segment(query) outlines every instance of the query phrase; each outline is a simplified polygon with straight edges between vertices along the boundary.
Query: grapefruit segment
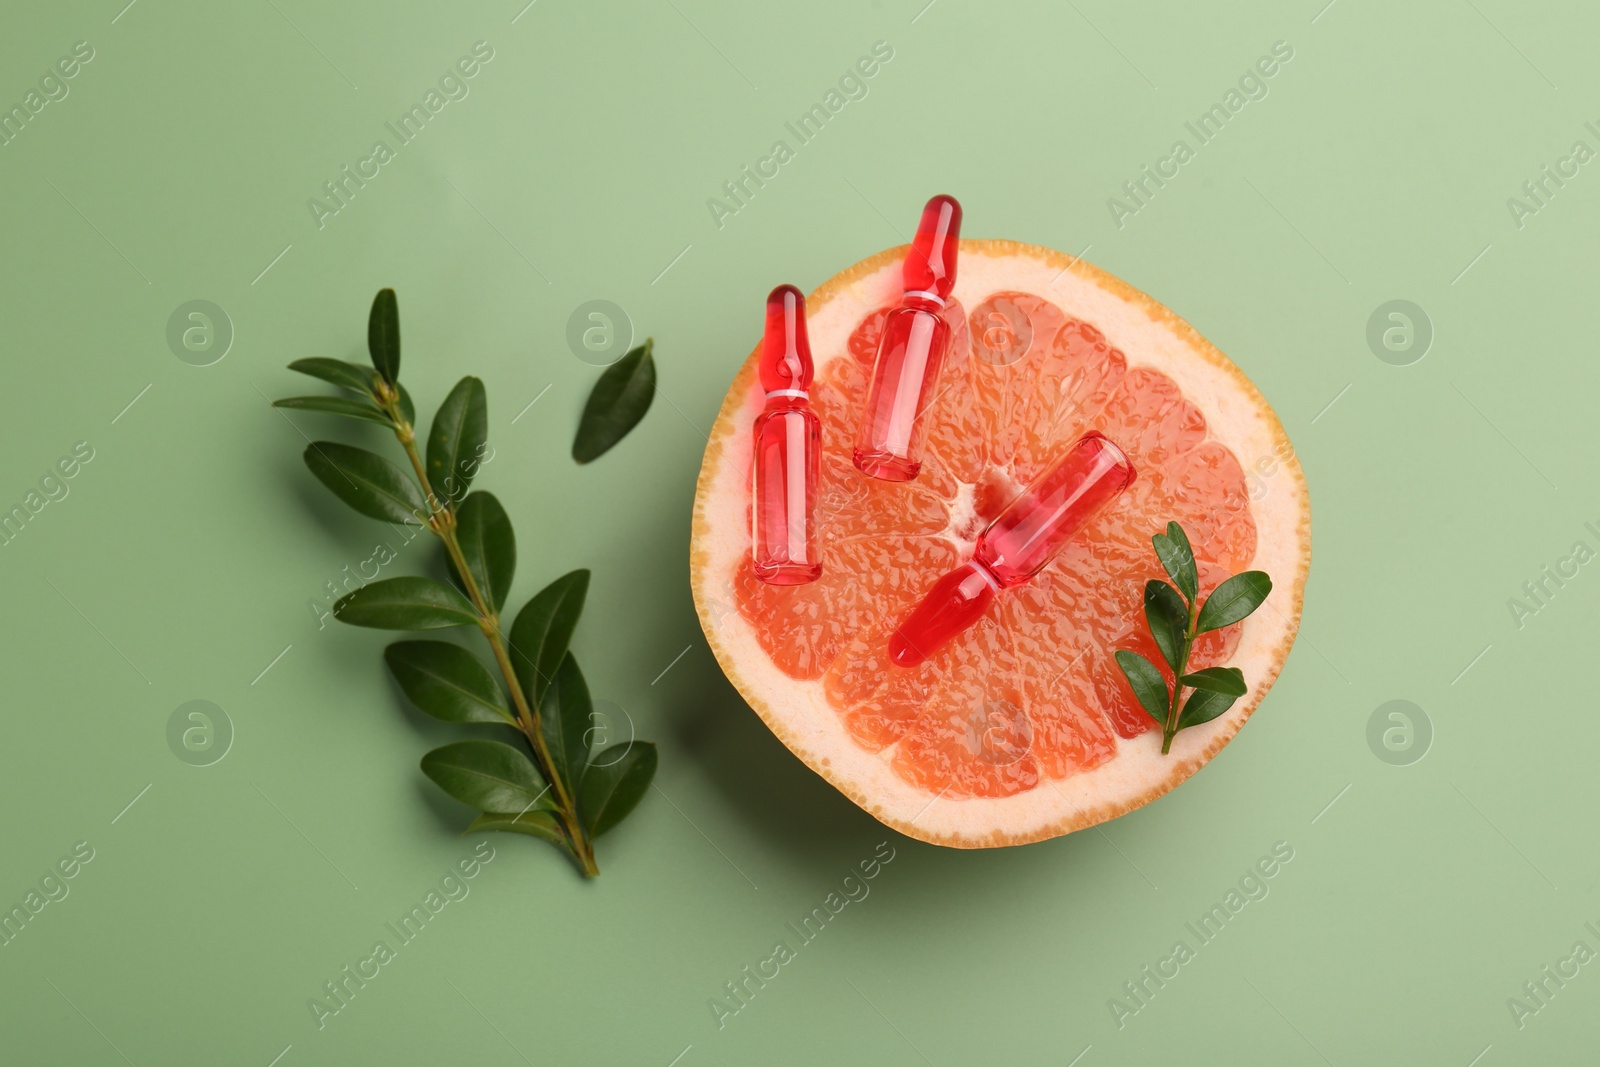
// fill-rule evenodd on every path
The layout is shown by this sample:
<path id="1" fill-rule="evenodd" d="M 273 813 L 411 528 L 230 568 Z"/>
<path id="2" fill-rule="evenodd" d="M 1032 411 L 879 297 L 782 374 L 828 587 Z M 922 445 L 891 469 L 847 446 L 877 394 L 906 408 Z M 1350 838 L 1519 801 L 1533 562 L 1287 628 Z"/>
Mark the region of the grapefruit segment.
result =
<path id="1" fill-rule="evenodd" d="M 1017 457 L 1018 473 L 1028 482 L 1052 460 L 1062 441 L 1073 441 L 1092 428 L 1126 371 L 1126 357 L 1106 344 L 1101 333 L 1084 323 L 1069 319 L 1058 329 L 1037 364 L 1038 378 L 1022 450 Z"/>
<path id="2" fill-rule="evenodd" d="M 1028 440 L 1033 413 L 1042 399 L 1036 387 L 1045 348 L 1053 341 L 1065 318 L 1060 308 L 1039 296 L 1009 291 L 991 295 L 975 306 L 969 317 L 970 346 L 974 369 L 973 399 L 980 414 L 980 431 L 988 446 L 980 453 L 989 468 L 1015 471 L 1021 449 Z"/>
<path id="3" fill-rule="evenodd" d="M 1083 828 L 1147 802 L 1192 774 L 1232 737 L 1275 679 L 1295 635 L 1309 558 L 1309 510 L 1303 480 L 1278 420 L 1239 370 L 1170 311 L 1089 265 L 1047 250 L 1000 241 L 962 241 L 962 276 L 943 314 L 953 333 L 945 370 L 928 409 L 924 466 L 913 483 L 882 482 L 859 474 L 850 453 L 883 320 L 899 296 L 901 248 L 871 258 L 826 283 L 807 301 L 816 378 L 811 401 L 822 425 L 823 455 L 817 515 L 825 571 L 811 586 L 779 587 L 758 582 L 749 571 L 748 430 L 762 400 L 752 358 L 736 377 L 711 436 L 697 491 L 691 562 L 695 600 L 710 644 L 731 680 L 777 735 L 810 765 L 873 815 L 915 838 L 964 847 L 1015 844 Z M 896 668 L 887 658 L 890 631 L 934 581 L 970 557 L 974 540 L 992 518 L 1078 436 L 1095 428 L 1126 450 L 1139 472 L 1135 485 L 1097 517 L 1031 582 L 1004 592 L 982 620 L 917 669 Z M 1178 734 L 1171 756 L 1160 755 L 1158 726 L 1134 698 L 1111 653 L 1131 648 L 1167 671 L 1142 619 L 1142 586 L 1162 574 L 1149 539 L 1171 519 L 1182 523 L 1194 544 L 1203 592 L 1244 568 L 1266 569 L 1275 579 L 1268 610 L 1196 641 L 1192 668 L 1229 664 L 1243 669 L 1251 692 L 1220 719 Z M 1253 501 L 1243 467 L 1264 455 L 1280 459 L 1279 476 Z"/>

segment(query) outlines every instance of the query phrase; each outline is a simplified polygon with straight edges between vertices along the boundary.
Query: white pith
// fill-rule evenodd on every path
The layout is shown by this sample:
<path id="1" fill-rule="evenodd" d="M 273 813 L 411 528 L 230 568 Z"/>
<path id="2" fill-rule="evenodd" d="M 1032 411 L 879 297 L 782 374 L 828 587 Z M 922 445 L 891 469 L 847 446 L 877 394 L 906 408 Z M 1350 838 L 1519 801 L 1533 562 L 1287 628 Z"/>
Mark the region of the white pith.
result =
<path id="1" fill-rule="evenodd" d="M 942 799 L 901 779 L 890 766 L 894 746 L 873 754 L 846 732 L 840 715 L 827 701 L 822 680 L 796 681 L 774 665 L 737 609 L 731 578 L 736 561 L 748 557 L 747 501 L 751 427 L 764 399 L 752 375 L 742 372 L 743 396 L 729 398 L 708 448 L 696 501 L 693 558 L 693 590 L 702 625 L 724 671 L 776 735 L 806 763 L 875 817 L 912 837 L 957 847 L 985 847 L 1037 840 L 1099 823 L 1156 798 L 1199 768 L 1237 731 L 1275 679 L 1297 628 L 1309 552 L 1309 507 L 1303 477 L 1274 414 L 1237 368 L 1170 312 L 1094 268 L 1058 253 L 1004 242 L 963 242 L 955 299 L 969 310 L 995 291 L 1016 290 L 1037 294 L 1100 331 L 1127 356 L 1129 370 L 1145 365 L 1168 376 L 1205 414 L 1209 438 L 1229 448 L 1245 469 L 1267 456 L 1277 463 L 1264 493 L 1250 504 L 1257 531 L 1257 553 L 1247 566 L 1271 573 L 1276 587 L 1265 605 L 1242 624 L 1238 648 L 1228 663 L 1244 670 L 1251 692 L 1218 720 L 1177 734 L 1170 755 L 1161 755 L 1158 733 L 1118 740 L 1117 756 L 1092 770 L 1004 798 Z M 849 334 L 869 312 L 900 297 L 900 256 L 884 254 L 877 265 L 840 285 L 832 283 L 808 302 L 808 326 L 818 377 L 833 359 L 848 359 Z M 963 489 L 952 503 L 952 529 L 972 503 L 970 490 Z"/>

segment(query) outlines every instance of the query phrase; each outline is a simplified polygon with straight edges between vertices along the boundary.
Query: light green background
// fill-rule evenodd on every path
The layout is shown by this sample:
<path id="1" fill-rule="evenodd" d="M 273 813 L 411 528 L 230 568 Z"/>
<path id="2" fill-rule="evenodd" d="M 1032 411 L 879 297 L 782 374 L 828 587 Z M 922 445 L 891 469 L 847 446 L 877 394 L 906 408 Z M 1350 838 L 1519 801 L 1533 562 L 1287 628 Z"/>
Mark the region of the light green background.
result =
<path id="1" fill-rule="evenodd" d="M 10 106 L 80 39 L 96 56 L 0 155 L 1 504 L 9 509 L 80 440 L 95 457 L 0 555 L 4 623 L 0 899 L 9 908 L 79 840 L 96 856 L 0 955 L 0 1042 L 6 1062 L 93 1064 L 1069 1064 L 1566 1064 L 1594 1060 L 1600 965 L 1587 965 L 1519 1030 L 1506 1002 L 1600 923 L 1592 660 L 1600 579 L 1588 564 L 1519 629 L 1506 604 L 1600 520 L 1593 455 L 1599 175 L 1588 165 L 1519 230 L 1505 202 L 1600 120 L 1592 8 L 1492 0 L 1240 2 L 1218 7 L 895 0 L 782 7 L 660 0 L 625 5 L 152 0 L 9 4 L 0 18 L 0 101 Z M 810 285 L 901 237 L 933 191 L 961 197 L 968 235 L 1018 238 L 1086 255 L 1185 315 L 1259 383 L 1293 437 L 1313 494 L 1316 559 L 1295 654 L 1249 729 L 1180 792 L 1098 830 L 1006 852 L 943 851 L 888 832 L 805 769 L 765 731 L 720 675 L 694 618 L 685 567 L 693 486 L 707 429 L 773 283 Z M 464 372 L 487 381 L 496 458 L 481 478 L 511 509 L 522 548 L 517 600 L 565 569 L 591 566 L 596 579 L 576 646 L 596 689 L 661 745 L 660 789 L 599 849 L 604 876 L 588 885 L 542 843 L 504 836 L 473 887 L 319 1032 L 306 1003 L 472 848 L 463 811 L 421 778 L 417 757 L 456 733 L 403 707 L 381 666 L 383 634 L 318 625 L 309 603 L 393 533 L 341 509 L 301 466 L 302 434 L 363 436 L 266 403 L 304 385 L 282 367 L 302 355 L 360 358 L 367 304 L 381 284 L 400 292 L 408 384 L 427 411 Z M 594 297 L 615 300 L 656 343 L 661 397 L 615 452 L 580 470 L 566 453 L 593 371 L 566 348 L 567 316 Z M 305 204 L 480 39 L 496 53 L 470 87 L 321 230 Z M 1295 851 L 1269 888 L 1119 1031 L 1107 1005 L 1279 840 Z M 1295 58 L 1121 230 L 1105 203 L 1281 39 Z M 895 56 L 827 128 L 721 229 L 705 204 L 882 39 Z M 720 1031 L 707 1004 L 887 839 L 896 859 Z M 226 758 L 196 769 L 168 750 L 167 718 L 194 698 L 222 705 L 237 731 Z M 167 317 L 194 298 L 224 307 L 237 334 L 225 359 L 197 369 L 168 350 Z M 1367 348 L 1368 315 L 1397 297 L 1425 308 L 1436 337 L 1420 363 L 1391 367 Z M 1419 704 L 1436 732 L 1426 759 L 1396 768 L 1368 749 L 1368 716 L 1391 698 Z M 417 542 L 392 573 L 433 565 Z"/>

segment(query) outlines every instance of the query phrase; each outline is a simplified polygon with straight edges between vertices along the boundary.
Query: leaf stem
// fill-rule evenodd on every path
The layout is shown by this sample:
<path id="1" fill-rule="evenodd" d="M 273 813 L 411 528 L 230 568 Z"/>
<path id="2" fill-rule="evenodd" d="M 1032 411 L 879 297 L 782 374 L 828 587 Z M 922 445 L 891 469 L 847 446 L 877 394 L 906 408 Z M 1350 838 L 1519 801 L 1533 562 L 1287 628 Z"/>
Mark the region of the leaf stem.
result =
<path id="1" fill-rule="evenodd" d="M 516 674 L 496 616 L 476 582 L 456 538 L 456 517 L 454 507 L 437 497 L 432 488 L 416 444 L 415 433 L 399 408 L 398 391 L 381 380 L 375 382 L 375 399 L 393 421 L 395 433 L 413 468 L 432 510 L 427 525 L 442 542 L 479 616 L 479 625 L 501 671 L 516 708 L 518 729 L 524 734 L 552 793 L 574 857 L 585 877 L 598 876 L 592 842 L 584 832 L 573 795 L 559 773 L 543 737 L 538 710 L 530 705 Z"/>
<path id="2" fill-rule="evenodd" d="M 1174 676 L 1171 700 L 1163 732 L 1162 754 L 1167 755 L 1178 728 L 1177 724 L 1183 687 L 1181 680 L 1186 672 L 1189 658 L 1196 635 L 1197 611 L 1197 597 L 1188 602 L 1187 620 L 1181 652 Z"/>

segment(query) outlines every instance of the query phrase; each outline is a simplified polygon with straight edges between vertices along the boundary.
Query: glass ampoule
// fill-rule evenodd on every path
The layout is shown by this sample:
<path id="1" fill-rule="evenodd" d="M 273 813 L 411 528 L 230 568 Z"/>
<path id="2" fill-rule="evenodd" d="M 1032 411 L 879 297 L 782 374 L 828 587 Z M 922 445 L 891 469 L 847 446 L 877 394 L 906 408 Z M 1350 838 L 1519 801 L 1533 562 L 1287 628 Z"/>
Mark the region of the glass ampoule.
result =
<path id="1" fill-rule="evenodd" d="M 853 459 L 857 468 L 871 477 L 891 481 L 911 481 L 921 468 L 922 441 L 926 430 L 923 411 L 936 395 L 937 383 L 950 341 L 950 329 L 941 315 L 955 283 L 961 216 L 960 204 L 951 196 L 939 195 L 927 201 L 910 250 L 902 266 L 903 295 L 900 304 L 886 318 L 876 354 L 865 407 L 854 446 Z"/>
<path id="2" fill-rule="evenodd" d="M 753 428 L 752 505 L 752 567 L 761 581 L 774 585 L 800 585 L 816 580 L 822 572 L 815 518 L 820 462 L 820 422 L 808 403 L 813 366 L 805 322 L 805 296 L 791 284 L 775 288 L 767 299 L 764 338 L 759 364 L 760 381 L 765 392 L 765 405 Z"/>
<path id="3" fill-rule="evenodd" d="M 971 560 L 942 577 L 896 628 L 889 640 L 890 660 L 902 667 L 913 667 L 929 658 L 952 639 L 978 621 L 1001 590 L 1025 583 L 1041 570 L 1089 520 L 1133 483 L 1137 473 L 1124 452 L 1107 438 L 1095 431 L 1084 435 L 1002 511 L 980 535 Z"/>

